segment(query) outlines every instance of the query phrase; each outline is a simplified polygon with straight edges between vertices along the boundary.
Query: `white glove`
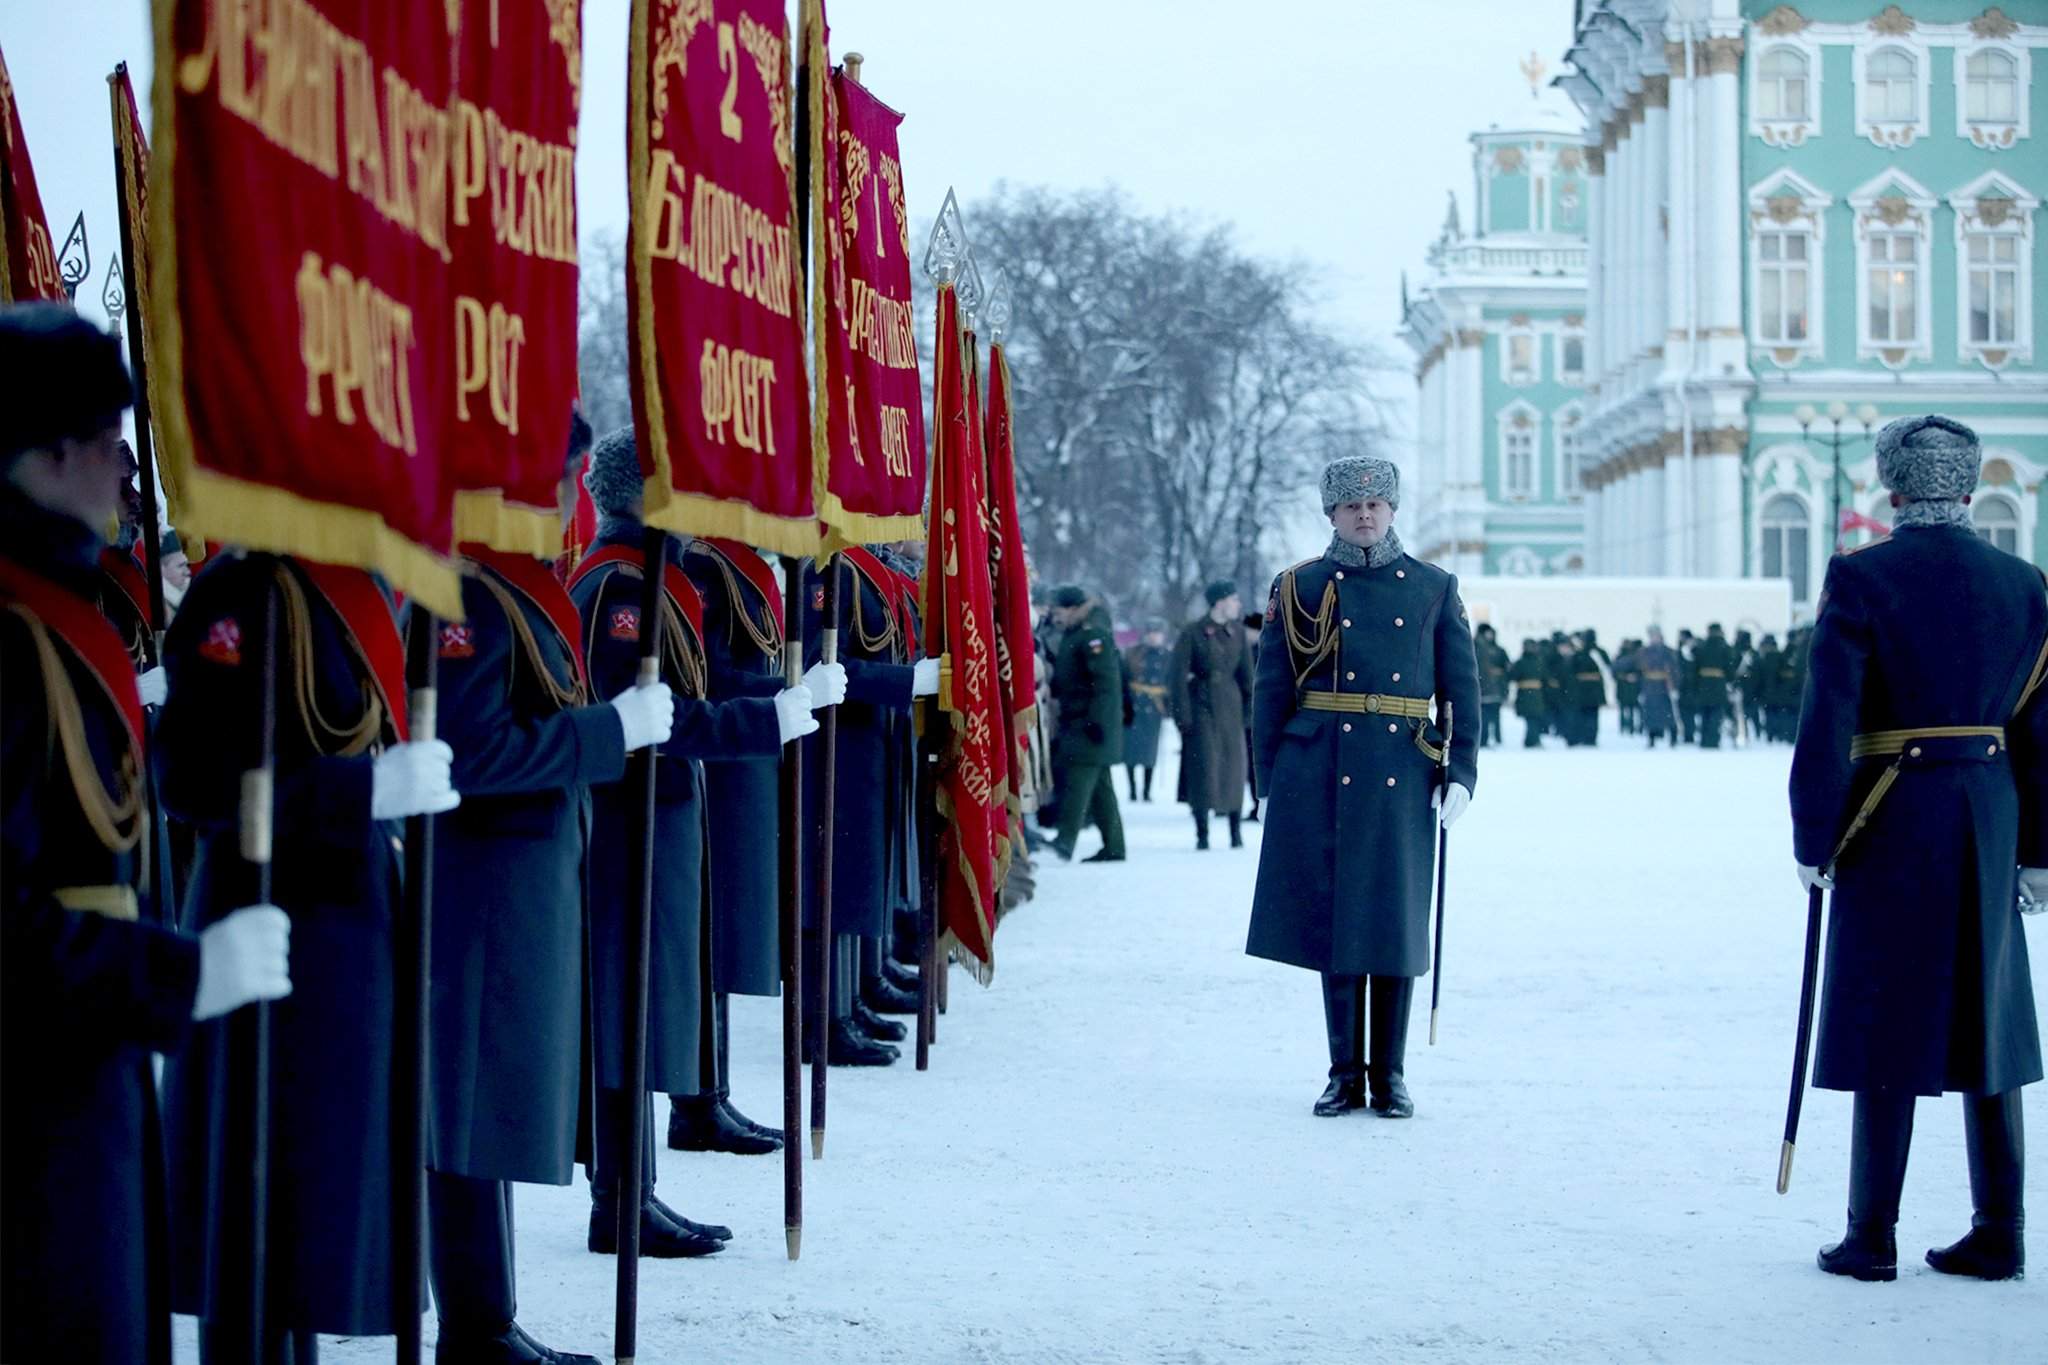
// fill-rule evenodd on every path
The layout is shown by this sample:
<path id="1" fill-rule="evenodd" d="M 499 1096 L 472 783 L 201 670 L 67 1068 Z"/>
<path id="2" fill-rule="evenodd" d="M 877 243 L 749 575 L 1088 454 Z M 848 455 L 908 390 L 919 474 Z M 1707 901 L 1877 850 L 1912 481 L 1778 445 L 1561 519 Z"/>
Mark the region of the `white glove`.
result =
<path id="1" fill-rule="evenodd" d="M 1469 806 L 1472 798 L 1469 789 L 1462 784 L 1451 783 L 1438 788 L 1433 795 L 1433 805 L 1437 810 L 1440 823 L 1447 831 L 1461 818 Z"/>
<path id="2" fill-rule="evenodd" d="M 1817 889 L 1830 891 L 1834 886 L 1834 880 L 1823 872 L 1821 868 L 1800 863 L 1796 863 L 1798 878 L 1803 888 L 1810 891 Z"/>
<path id="3" fill-rule="evenodd" d="M 2021 868 L 2019 874 L 2019 890 L 2023 908 L 2029 913 L 2040 913 L 2048 908 L 2048 868 Z"/>
<path id="4" fill-rule="evenodd" d="M 940 660 L 936 658 L 923 658 L 914 663 L 912 696 L 917 697 L 936 696 L 939 690 L 940 672 Z"/>
<path id="5" fill-rule="evenodd" d="M 136 681 L 142 704 L 147 707 L 155 707 L 164 705 L 168 695 L 168 684 L 166 670 L 161 666 L 157 666 L 138 675 Z"/>
<path id="6" fill-rule="evenodd" d="M 844 665 L 836 662 L 827 664 L 822 662 L 811 667 L 803 676 L 801 681 L 813 694 L 814 707 L 818 709 L 839 705 L 845 700 L 847 689 L 847 674 Z"/>
<path id="7" fill-rule="evenodd" d="M 460 805 L 460 796 L 452 787 L 452 751 L 446 743 L 438 740 L 396 744 L 379 755 L 374 761 L 371 806 L 372 819 L 386 820 L 446 812 Z"/>
<path id="8" fill-rule="evenodd" d="M 279 1000 L 292 992 L 288 964 L 290 921 L 285 912 L 275 905 L 259 904 L 238 909 L 200 932 L 200 968 L 191 1017 L 196 1021 L 210 1020 L 251 1002 Z"/>
<path id="9" fill-rule="evenodd" d="M 629 752 L 665 742 L 671 737 L 674 716 L 672 691 L 667 684 L 658 681 L 648 685 L 629 688 L 608 702 L 618 715 L 624 737 L 624 747 Z"/>
<path id="10" fill-rule="evenodd" d="M 819 730 L 820 724 L 813 714 L 814 700 L 811 690 L 801 683 L 778 693 L 774 699 L 780 742 L 785 745 Z"/>

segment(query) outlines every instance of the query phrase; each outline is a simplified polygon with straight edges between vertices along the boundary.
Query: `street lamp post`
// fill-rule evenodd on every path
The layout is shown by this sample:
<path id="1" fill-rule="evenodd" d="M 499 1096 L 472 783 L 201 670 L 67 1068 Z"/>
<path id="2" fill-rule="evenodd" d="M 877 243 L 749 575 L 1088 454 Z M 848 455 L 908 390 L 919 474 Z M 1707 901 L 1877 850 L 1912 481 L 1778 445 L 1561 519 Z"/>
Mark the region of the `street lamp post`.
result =
<path id="1" fill-rule="evenodd" d="M 1831 468 L 1830 499 L 1831 551 L 1839 549 L 1841 537 L 1841 478 L 1842 423 L 1852 415 L 1848 403 L 1838 399 L 1828 405 L 1826 415 L 1831 424 Z M 1854 415 L 1864 428 L 1864 439 L 1868 439 L 1880 414 L 1875 406 L 1867 402 L 1857 408 Z M 1804 439 L 1820 415 L 1811 403 L 1803 403 L 1794 411 Z"/>

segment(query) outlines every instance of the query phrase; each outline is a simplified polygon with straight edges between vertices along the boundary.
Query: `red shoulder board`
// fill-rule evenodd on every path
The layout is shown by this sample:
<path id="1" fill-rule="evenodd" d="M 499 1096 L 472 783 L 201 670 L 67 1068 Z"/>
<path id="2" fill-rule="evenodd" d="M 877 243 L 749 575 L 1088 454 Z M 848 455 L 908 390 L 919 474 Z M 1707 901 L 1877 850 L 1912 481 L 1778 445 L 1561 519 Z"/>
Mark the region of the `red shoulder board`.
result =
<path id="1" fill-rule="evenodd" d="M 398 740 L 405 741 L 409 733 L 403 644 L 389 603 L 368 572 L 358 569 L 295 559 L 291 560 L 340 617 L 350 639 L 381 696 Z"/>
<path id="2" fill-rule="evenodd" d="M 767 605 L 779 635 L 787 635 L 783 598 L 777 586 L 772 569 L 754 550 L 738 541 L 724 538 L 698 537 L 697 542 L 720 555 L 753 587 Z"/>
<path id="3" fill-rule="evenodd" d="M 641 577 L 645 563 L 640 549 L 623 545 L 612 545 L 588 554 L 567 581 L 571 590 L 592 573 L 615 567 L 637 579 Z M 703 604 L 694 584 L 679 567 L 671 563 L 665 565 L 664 584 L 669 600 L 676 606 L 701 647 L 703 636 Z M 638 639 L 636 610 L 636 629 L 632 638 Z"/>
<path id="4" fill-rule="evenodd" d="M 49 628 L 52 635 L 71 649 L 99 683 L 125 723 L 138 764 L 144 747 L 143 713 L 132 664 L 125 644 L 92 603 L 10 559 L 0 556 L 0 601 L 21 604 Z"/>
<path id="5" fill-rule="evenodd" d="M 580 617 L 567 589 L 549 564 L 530 556 L 500 552 L 481 545 L 464 544 L 462 553 L 500 578 L 542 612 L 568 652 L 580 680 L 585 670 Z"/>
<path id="6" fill-rule="evenodd" d="M 143 569 L 131 555 L 109 548 L 102 550 L 99 561 L 101 569 L 127 600 L 140 620 L 147 622 L 151 621 L 149 584 Z"/>

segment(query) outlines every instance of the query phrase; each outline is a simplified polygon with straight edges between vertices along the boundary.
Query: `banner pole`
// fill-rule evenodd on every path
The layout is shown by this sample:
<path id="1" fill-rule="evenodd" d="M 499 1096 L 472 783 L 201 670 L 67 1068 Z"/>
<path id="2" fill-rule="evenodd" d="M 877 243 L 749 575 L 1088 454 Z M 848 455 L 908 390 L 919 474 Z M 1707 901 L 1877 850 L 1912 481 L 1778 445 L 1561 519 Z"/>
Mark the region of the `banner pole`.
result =
<path id="1" fill-rule="evenodd" d="M 787 1255 L 792 1262 L 800 1257 L 802 1234 L 802 1071 L 801 1067 L 802 1001 L 801 943 L 803 843 L 802 740 L 792 740 L 783 747 L 780 777 L 780 927 L 782 983 L 784 1216 Z M 789 688 L 800 683 L 803 669 L 802 616 L 802 558 L 784 556 L 786 625 L 783 658 L 784 685 Z"/>
<path id="2" fill-rule="evenodd" d="M 394 1239 L 393 1309 L 396 1322 L 396 1359 L 400 1365 L 419 1365 L 422 1349 L 421 1287 L 426 1267 L 426 1198 L 428 1046 L 435 816 L 425 813 L 407 818 L 405 837 L 405 916 L 392 942 L 395 991 L 393 1140 L 395 1173 L 393 1185 Z M 432 613 L 415 604 L 408 635 L 409 733 L 414 742 L 432 742 L 437 736 L 438 622 Z"/>
<path id="3" fill-rule="evenodd" d="M 811 1060 L 811 1143 L 813 1160 L 823 1159 L 825 1140 L 834 972 L 830 966 L 835 946 L 833 926 L 833 856 L 836 828 L 837 737 L 839 712 L 837 705 L 824 709 L 820 718 L 819 822 L 815 856 L 818 958 L 813 1000 L 814 1021 Z M 839 662 L 839 620 L 843 559 L 835 553 L 828 559 L 824 571 L 824 623 L 821 634 L 821 661 L 830 665 Z"/>
<path id="4" fill-rule="evenodd" d="M 126 191 L 128 178 L 133 169 L 124 136 L 128 113 L 120 94 L 128 66 L 122 61 L 109 78 L 110 102 L 113 121 L 117 216 L 129 364 L 133 376 L 135 444 L 143 509 L 141 528 L 149 593 L 149 665 L 161 663 L 163 636 L 167 624 L 163 583 L 147 355 L 143 338 L 143 315 L 135 267 L 135 228 Z"/>
<path id="5" fill-rule="evenodd" d="M 635 918 L 625 944 L 626 1083 L 629 1105 L 624 1151 L 618 1154 L 620 1178 L 617 1206 L 617 1265 L 614 1354 L 620 1365 L 633 1365 L 637 1347 L 638 1269 L 649 1105 L 646 1087 L 649 983 L 656 846 L 656 790 L 658 745 L 636 751 L 641 800 L 635 832 L 639 883 Z M 655 527 L 643 529 L 640 687 L 659 682 L 668 533 Z"/>

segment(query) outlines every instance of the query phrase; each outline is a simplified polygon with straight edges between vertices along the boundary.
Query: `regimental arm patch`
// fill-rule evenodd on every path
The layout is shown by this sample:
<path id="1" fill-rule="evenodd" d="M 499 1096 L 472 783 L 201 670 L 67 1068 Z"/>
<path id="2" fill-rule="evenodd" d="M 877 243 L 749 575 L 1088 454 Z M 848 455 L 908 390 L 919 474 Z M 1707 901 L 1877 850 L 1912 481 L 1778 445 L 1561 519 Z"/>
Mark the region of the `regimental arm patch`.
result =
<path id="1" fill-rule="evenodd" d="M 232 667 L 241 665 L 241 630 L 234 617 L 222 617 L 209 627 L 206 638 L 198 647 L 199 656 L 208 661 L 219 665 Z"/>
<path id="2" fill-rule="evenodd" d="M 610 612 L 609 627 L 609 635 L 614 640 L 638 642 L 640 635 L 640 617 L 637 607 L 624 606 L 615 608 Z"/>
<path id="3" fill-rule="evenodd" d="M 1090 638 L 1089 645 L 1089 649 L 1092 654 L 1098 654 L 1102 653 L 1105 647 L 1105 642 L 1100 636 Z"/>
<path id="4" fill-rule="evenodd" d="M 825 604 L 825 589 L 823 583 L 814 583 L 811 588 L 810 602 L 811 610 L 816 611 L 822 611 Z"/>
<path id="5" fill-rule="evenodd" d="M 449 622 L 442 625 L 440 629 L 439 658 L 459 660 L 474 657 L 476 651 L 473 627 L 465 624 Z"/>

